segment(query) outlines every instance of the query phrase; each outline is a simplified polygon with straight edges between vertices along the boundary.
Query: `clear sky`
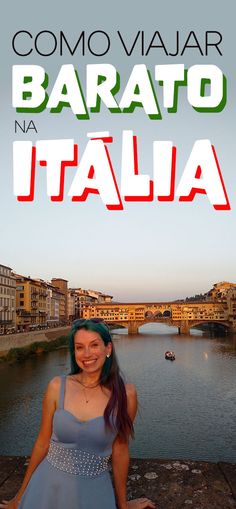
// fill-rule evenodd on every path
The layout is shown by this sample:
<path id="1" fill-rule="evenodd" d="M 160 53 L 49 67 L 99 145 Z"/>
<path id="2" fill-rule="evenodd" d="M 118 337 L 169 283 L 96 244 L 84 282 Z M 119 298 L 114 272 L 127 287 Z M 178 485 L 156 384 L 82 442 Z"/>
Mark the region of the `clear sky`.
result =
<path id="1" fill-rule="evenodd" d="M 93 4 L 70 0 L 61 5 L 56 1 L 35 3 L 25 0 L 18 4 L 10 0 L 5 6 L 1 32 L 1 174 L 0 178 L 1 238 L 0 262 L 13 268 L 16 272 L 46 279 L 61 277 L 68 279 L 70 286 L 97 289 L 113 295 L 116 300 L 162 300 L 179 298 L 206 291 L 217 281 L 235 281 L 235 228 L 236 210 L 235 187 L 235 100 L 236 80 L 234 60 L 234 31 L 233 0 L 222 3 L 217 0 L 190 2 L 185 0 L 160 2 L 151 0 L 138 4 L 133 0 L 113 4 L 104 0 Z M 52 204 L 46 194 L 45 168 L 36 166 L 36 199 L 31 203 L 18 203 L 13 194 L 12 157 L 12 144 L 14 140 L 27 140 L 73 138 L 79 146 L 79 154 L 83 153 L 87 140 L 87 132 L 108 130 L 114 139 L 109 148 L 118 184 L 120 180 L 122 130 L 131 128 L 138 137 L 140 173 L 153 175 L 152 146 L 154 140 L 172 140 L 177 148 L 177 184 L 181 176 L 195 140 L 209 138 L 215 147 L 231 206 L 231 211 L 215 211 L 206 196 L 198 195 L 192 203 L 179 203 L 177 198 L 172 202 L 124 203 L 124 211 L 107 211 L 98 195 L 90 195 L 86 203 L 72 203 L 67 195 L 75 168 L 66 169 L 64 202 Z M 11 69 L 13 64 L 34 64 L 44 66 L 49 76 L 49 91 L 51 90 L 61 65 L 71 63 L 77 68 L 84 88 L 86 63 L 112 63 L 119 71 L 122 91 L 135 63 L 145 63 L 153 76 L 155 64 L 183 63 L 187 69 L 192 65 L 210 63 L 219 66 L 227 78 L 227 105 L 220 114 L 198 113 L 189 105 L 184 88 L 180 91 L 178 113 L 170 114 L 163 107 L 162 87 L 155 85 L 163 116 L 163 120 L 150 120 L 141 108 L 135 110 L 133 114 L 112 114 L 103 107 L 99 114 L 92 114 L 90 120 L 78 121 L 69 108 L 56 115 L 47 111 L 32 115 L 17 114 L 11 106 Z M 11 41 L 17 30 L 27 30 L 35 37 L 40 31 L 48 30 L 58 36 L 60 29 L 71 42 L 75 42 L 83 29 L 88 36 L 95 30 L 102 30 L 109 35 L 111 43 L 110 51 L 103 57 L 95 57 L 87 51 L 84 57 L 77 51 L 73 57 L 66 52 L 62 57 L 57 52 L 51 56 L 41 57 L 35 51 L 28 57 L 17 57 L 12 50 Z M 179 31 L 181 47 L 192 29 L 204 50 L 205 31 L 217 31 L 222 34 L 221 57 L 214 48 L 209 48 L 209 56 L 202 56 L 197 49 L 187 49 L 183 56 L 167 57 L 161 48 L 152 49 L 147 57 L 143 57 L 137 47 L 131 57 L 126 56 L 117 37 L 118 29 L 130 45 L 138 30 L 143 30 L 147 46 L 155 31 L 159 31 L 168 51 L 174 52 L 177 31 Z M 14 121 L 34 120 L 38 133 L 30 131 L 26 134 L 14 133 Z M 49 48 L 50 40 L 45 38 L 44 49 Z"/>

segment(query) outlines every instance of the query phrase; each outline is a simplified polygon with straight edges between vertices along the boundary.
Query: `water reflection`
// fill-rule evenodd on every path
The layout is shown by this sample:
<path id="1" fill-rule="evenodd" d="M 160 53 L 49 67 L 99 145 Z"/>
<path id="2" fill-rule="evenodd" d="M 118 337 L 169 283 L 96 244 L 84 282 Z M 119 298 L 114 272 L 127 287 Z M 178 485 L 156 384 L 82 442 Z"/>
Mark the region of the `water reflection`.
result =
<path id="1" fill-rule="evenodd" d="M 115 331 L 114 342 L 122 369 L 127 380 L 136 384 L 139 396 L 139 413 L 136 423 L 136 438 L 131 447 L 132 455 L 142 457 L 182 458 L 202 459 L 216 461 L 222 460 L 236 462 L 235 422 L 236 418 L 235 380 L 236 360 L 236 339 L 225 336 L 214 338 L 195 330 L 188 336 L 178 336 L 176 329 L 161 325 L 151 324 L 141 328 L 141 334 L 129 336 L 125 330 Z M 10 366 L 0 365 L 0 385 L 1 389 L 0 400 L 1 431 L 0 448 L 2 454 L 29 454 L 39 426 L 43 393 L 49 380 L 54 376 L 69 373 L 69 358 L 67 350 L 59 350 Z M 176 359 L 173 363 L 166 360 L 164 355 L 167 350 L 175 351 Z"/>
<path id="2" fill-rule="evenodd" d="M 223 354 L 226 356 L 232 357 L 236 357 L 236 336 L 232 336 L 234 337 L 221 338 L 220 343 L 215 345 L 213 350 L 217 353 Z"/>

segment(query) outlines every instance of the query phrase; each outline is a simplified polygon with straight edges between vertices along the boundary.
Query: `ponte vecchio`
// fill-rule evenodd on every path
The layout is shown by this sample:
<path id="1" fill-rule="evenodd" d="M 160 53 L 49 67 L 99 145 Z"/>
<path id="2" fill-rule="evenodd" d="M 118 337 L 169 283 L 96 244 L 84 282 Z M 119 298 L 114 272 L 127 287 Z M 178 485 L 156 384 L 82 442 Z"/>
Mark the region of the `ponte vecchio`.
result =
<path id="1" fill-rule="evenodd" d="M 92 318 L 101 318 L 109 324 L 119 327 L 120 326 L 128 328 L 128 334 L 136 334 L 141 326 L 148 323 L 164 323 L 168 325 L 177 327 L 180 334 L 188 334 L 191 328 L 204 324 L 220 324 L 224 326 L 228 332 L 236 332 L 236 299 L 230 300 L 225 300 L 221 302 L 209 301 L 204 301 L 198 302 L 194 301 L 188 302 L 150 302 L 128 303 L 104 303 L 87 305 L 83 311 L 83 317 L 87 319 Z"/>

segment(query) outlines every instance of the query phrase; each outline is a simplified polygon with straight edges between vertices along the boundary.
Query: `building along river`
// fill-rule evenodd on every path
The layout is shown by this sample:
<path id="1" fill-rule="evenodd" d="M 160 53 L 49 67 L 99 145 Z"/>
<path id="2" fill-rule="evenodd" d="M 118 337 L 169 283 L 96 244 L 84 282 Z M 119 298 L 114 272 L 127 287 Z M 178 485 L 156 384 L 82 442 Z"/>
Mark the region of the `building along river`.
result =
<path id="1" fill-rule="evenodd" d="M 199 331 L 192 331 L 190 335 L 178 335 L 176 329 L 162 324 L 149 324 L 142 327 L 139 334 L 128 336 L 126 330 L 115 331 L 114 342 L 121 367 L 127 382 L 136 383 L 139 397 L 139 410 L 135 425 L 135 439 L 131 444 L 131 455 L 135 457 L 202 460 L 236 462 L 236 337 L 223 336 L 212 337 Z M 0 454 L 11 455 L 29 455 L 39 427 L 43 392 L 49 380 L 56 375 L 69 373 L 70 366 L 68 349 L 62 349 L 32 357 L 24 361 L 11 364 L 4 363 L 0 364 L 0 420 L 1 424 L 0 447 Z M 174 350 L 177 359 L 173 362 L 164 359 L 165 350 Z"/>

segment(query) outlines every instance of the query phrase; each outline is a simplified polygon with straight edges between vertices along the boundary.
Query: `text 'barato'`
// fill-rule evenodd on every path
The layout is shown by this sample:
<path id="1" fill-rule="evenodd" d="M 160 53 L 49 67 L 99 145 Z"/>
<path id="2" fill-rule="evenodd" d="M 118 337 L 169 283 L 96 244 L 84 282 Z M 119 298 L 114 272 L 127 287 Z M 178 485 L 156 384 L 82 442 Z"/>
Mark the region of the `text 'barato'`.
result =
<path id="1" fill-rule="evenodd" d="M 226 103 L 226 79 L 219 67 L 215 65 L 194 65 L 185 70 L 184 64 L 162 65 L 156 65 L 154 71 L 154 80 L 145 64 L 138 64 L 133 67 L 126 83 L 121 85 L 121 79 L 116 67 L 111 64 L 91 64 L 86 66 L 86 83 L 85 90 L 83 90 L 78 72 L 72 64 L 61 66 L 55 81 L 50 87 L 52 91 L 48 92 L 49 78 L 44 67 L 36 65 L 14 65 L 12 83 L 12 106 L 20 113 L 40 113 L 47 109 L 52 113 L 59 113 L 66 107 L 70 107 L 72 112 L 79 119 L 90 119 L 89 113 L 100 113 L 101 101 L 111 113 L 133 113 L 136 108 L 142 107 L 146 115 L 152 120 L 162 120 L 162 115 L 159 96 L 162 96 L 163 107 L 170 113 L 175 113 L 178 108 L 179 87 L 187 87 L 187 101 L 195 110 L 201 113 L 214 113 L 222 111 Z M 122 95 L 118 101 L 116 96 L 120 90 Z"/>

